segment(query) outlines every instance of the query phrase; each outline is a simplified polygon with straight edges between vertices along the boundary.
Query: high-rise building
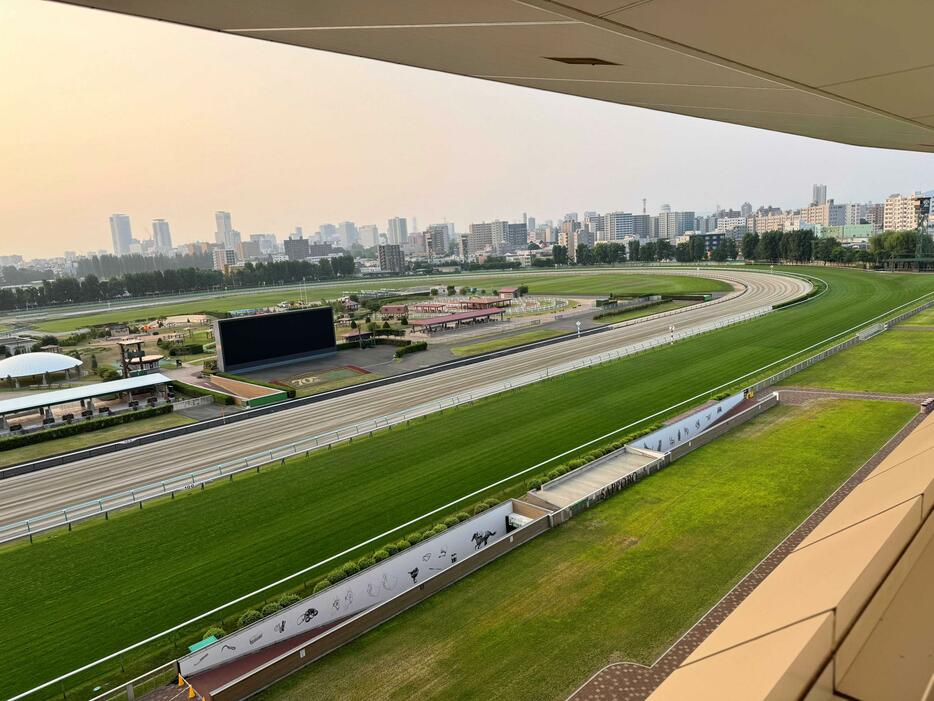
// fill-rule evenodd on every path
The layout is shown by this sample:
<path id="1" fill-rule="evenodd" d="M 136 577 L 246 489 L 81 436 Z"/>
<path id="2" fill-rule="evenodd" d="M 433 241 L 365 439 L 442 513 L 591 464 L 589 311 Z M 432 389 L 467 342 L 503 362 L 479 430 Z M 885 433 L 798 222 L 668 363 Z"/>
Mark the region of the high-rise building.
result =
<path id="1" fill-rule="evenodd" d="M 586 212 L 584 218 L 584 226 L 586 229 L 594 234 L 596 239 L 603 240 L 605 231 L 605 217 L 595 212 Z"/>
<path id="2" fill-rule="evenodd" d="M 659 211 L 662 213 L 669 213 L 673 210 L 671 210 L 671 206 L 668 204 L 662 204 Z"/>
<path id="3" fill-rule="evenodd" d="M 688 231 L 693 230 L 694 226 L 695 213 L 692 211 L 667 211 L 662 210 L 658 216 L 658 238 L 672 241 Z"/>
<path id="4" fill-rule="evenodd" d="M 365 247 L 377 246 L 379 243 L 379 233 L 377 225 L 361 225 L 358 230 L 360 241 Z"/>
<path id="5" fill-rule="evenodd" d="M 835 205 L 832 199 L 820 204 L 815 204 L 801 209 L 799 216 L 802 222 L 824 226 L 843 226 L 845 222 L 846 210 L 846 205 Z"/>
<path id="6" fill-rule="evenodd" d="M 395 245 L 401 245 L 407 242 L 408 235 L 407 220 L 402 217 L 394 217 L 388 220 L 388 226 L 387 230 L 389 243 Z"/>
<path id="7" fill-rule="evenodd" d="M 469 231 L 469 255 L 483 250 L 489 247 L 495 250 L 503 245 L 507 238 L 508 234 L 508 222 L 501 220 L 490 222 L 484 222 L 476 224 L 470 224 Z"/>
<path id="8" fill-rule="evenodd" d="M 600 240 L 613 241 L 621 241 L 626 236 L 633 235 L 634 231 L 634 218 L 631 213 L 621 212 L 612 212 L 604 215 L 603 236 Z"/>
<path id="9" fill-rule="evenodd" d="M 426 252 L 430 255 L 435 255 L 442 256 L 446 254 L 449 246 L 449 228 L 447 224 L 430 224 L 424 232 Z"/>
<path id="10" fill-rule="evenodd" d="M 309 240 L 304 238 L 292 238 L 291 236 L 283 242 L 284 252 L 290 261 L 299 261 L 307 259 L 310 255 L 309 246 Z"/>
<path id="11" fill-rule="evenodd" d="M 380 270 L 384 272 L 401 273 L 405 271 L 405 260 L 401 245 L 398 244 L 378 245 L 378 258 Z"/>
<path id="12" fill-rule="evenodd" d="M 318 235 L 321 241 L 326 242 L 332 242 L 338 239 L 338 235 L 337 228 L 332 224 L 326 223 L 319 226 Z"/>
<path id="13" fill-rule="evenodd" d="M 340 239 L 341 245 L 348 248 L 357 242 L 359 238 L 358 230 L 354 223 L 349 221 L 339 222 L 337 226 L 337 232 Z"/>
<path id="14" fill-rule="evenodd" d="M 888 231 L 899 231 L 916 230 L 918 226 L 918 219 L 917 202 L 914 195 L 903 196 L 897 193 L 890 196 L 885 200 L 884 209 L 883 230 Z"/>
<path id="15" fill-rule="evenodd" d="M 823 184 L 814 184 L 812 188 L 812 198 L 811 205 L 822 205 L 827 203 L 827 187 Z"/>
<path id="16" fill-rule="evenodd" d="M 116 213 L 110 217 L 110 225 L 114 255 L 119 256 L 127 255 L 130 251 L 133 241 L 129 216 L 124 214 Z"/>
<path id="17" fill-rule="evenodd" d="M 231 213 L 224 211 L 216 211 L 215 216 L 216 229 L 215 232 L 215 242 L 221 245 L 228 249 L 234 249 L 240 238 L 239 233 L 233 230 L 231 220 Z"/>
<path id="18" fill-rule="evenodd" d="M 746 217 L 751 217 L 753 209 L 751 203 L 747 202 L 742 203 L 740 210 L 741 216 Z"/>
<path id="19" fill-rule="evenodd" d="M 213 261 L 214 269 L 223 272 L 227 271 L 227 268 L 237 263 L 237 252 L 232 249 L 218 248 L 213 251 Z"/>
<path id="20" fill-rule="evenodd" d="M 527 225 L 527 230 L 531 233 L 536 231 L 536 221 L 535 217 L 527 217 L 526 223 Z"/>
<path id="21" fill-rule="evenodd" d="M 507 230 L 504 243 L 507 249 L 523 249 L 527 247 L 528 239 L 528 234 L 527 223 L 508 223 Z"/>
<path id="22" fill-rule="evenodd" d="M 271 255 L 278 252 L 278 248 L 277 237 L 273 234 L 254 234 L 250 236 L 250 241 L 258 244 L 261 254 L 266 255 Z"/>
<path id="23" fill-rule="evenodd" d="M 564 215 L 563 221 L 575 221 L 575 222 L 579 220 L 577 212 L 569 212 Z"/>
<path id="24" fill-rule="evenodd" d="M 645 214 L 633 215 L 633 235 L 641 239 L 648 239 L 652 237 L 652 216 Z"/>
<path id="25" fill-rule="evenodd" d="M 172 242 L 169 224 L 165 219 L 154 219 L 152 222 L 152 238 L 154 247 L 157 252 L 166 253 L 172 249 Z"/>
<path id="26" fill-rule="evenodd" d="M 868 223 L 872 225 L 873 232 L 879 232 L 883 230 L 884 226 L 884 212 L 885 208 L 883 203 L 867 203 L 866 208 L 866 215 L 865 217 Z"/>
<path id="27" fill-rule="evenodd" d="M 241 241 L 238 245 L 237 252 L 241 260 L 247 261 L 257 259 L 263 255 L 258 241 L 251 240 L 249 241 Z"/>

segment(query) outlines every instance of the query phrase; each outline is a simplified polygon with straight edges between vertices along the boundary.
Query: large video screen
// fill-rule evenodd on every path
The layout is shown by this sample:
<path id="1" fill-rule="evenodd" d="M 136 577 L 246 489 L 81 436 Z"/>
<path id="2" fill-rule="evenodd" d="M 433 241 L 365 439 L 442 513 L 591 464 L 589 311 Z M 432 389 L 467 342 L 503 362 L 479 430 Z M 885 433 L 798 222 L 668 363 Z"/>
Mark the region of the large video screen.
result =
<path id="1" fill-rule="evenodd" d="M 219 354 L 219 365 L 224 369 L 270 364 L 311 355 L 334 348 L 336 344 L 331 307 L 319 307 L 309 309 L 219 320 L 217 324 L 217 343 Z"/>

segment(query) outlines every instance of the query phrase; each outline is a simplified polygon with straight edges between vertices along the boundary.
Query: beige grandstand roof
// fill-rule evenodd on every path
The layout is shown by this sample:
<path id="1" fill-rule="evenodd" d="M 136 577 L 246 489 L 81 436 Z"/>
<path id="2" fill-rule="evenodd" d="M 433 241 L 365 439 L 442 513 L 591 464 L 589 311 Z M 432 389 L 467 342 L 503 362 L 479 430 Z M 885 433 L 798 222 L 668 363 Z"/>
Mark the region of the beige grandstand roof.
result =
<path id="1" fill-rule="evenodd" d="M 376 0 L 267 0 L 258 3 L 235 0 L 63 0 L 69 3 L 179 23 L 243 36 L 358 56 L 651 109 L 859 145 L 934 152 L 934 45 L 930 40 L 934 6 L 929 0 L 889 0 L 885 2 L 842 0 L 720 0 L 713 4 L 690 0 Z"/>
<path id="2" fill-rule="evenodd" d="M 41 352 L 34 352 L 15 355 L 0 361 L 0 378 L 19 378 L 40 375 L 47 373 L 60 372 L 82 366 L 82 361 L 70 356 L 57 353 Z"/>

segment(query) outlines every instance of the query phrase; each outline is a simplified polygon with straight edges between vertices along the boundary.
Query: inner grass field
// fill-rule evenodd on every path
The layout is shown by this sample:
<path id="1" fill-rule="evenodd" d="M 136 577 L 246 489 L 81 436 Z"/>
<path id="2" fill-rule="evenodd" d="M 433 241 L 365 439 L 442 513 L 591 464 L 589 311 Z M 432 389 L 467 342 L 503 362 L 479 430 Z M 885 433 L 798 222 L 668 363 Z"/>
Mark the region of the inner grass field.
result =
<path id="1" fill-rule="evenodd" d="M 513 701 L 562 700 L 601 667 L 614 662 L 631 661 L 649 665 L 916 413 L 917 408 L 903 402 L 846 401 L 776 408 L 498 560 L 291 677 L 259 696 L 267 701 L 310 699 L 501 699 Z"/>
<path id="2" fill-rule="evenodd" d="M 597 319 L 596 322 L 600 324 L 614 324 L 633 319 L 691 306 L 698 303 L 697 302 L 681 300 L 673 300 L 642 308 L 621 312 Z"/>
<path id="3" fill-rule="evenodd" d="M 596 295 L 646 293 L 669 294 L 686 294 L 725 291 L 733 289 L 725 282 L 697 277 L 669 275 L 658 273 L 632 274 L 609 270 L 599 270 L 585 273 L 538 273 L 524 272 L 484 275 L 393 279 L 380 282 L 365 282 L 353 279 L 338 283 L 308 286 L 304 294 L 308 300 L 335 299 L 349 291 L 389 289 L 402 289 L 432 285 L 476 287 L 490 292 L 498 287 L 528 285 L 531 294 L 589 294 Z M 283 301 L 301 299 L 302 293 L 297 287 L 244 294 L 215 295 L 193 300 L 152 306 L 120 309 L 84 315 L 41 321 L 34 324 L 36 329 L 55 333 L 72 331 L 78 328 L 109 323 L 142 321 L 166 316 L 190 314 L 198 312 L 216 313 L 241 309 L 271 306 Z"/>
<path id="4" fill-rule="evenodd" d="M 531 343 L 567 334 L 569 332 L 552 329 L 539 329 L 537 330 L 496 339 L 451 348 L 451 353 L 457 356 L 463 357 L 477 355 Z"/>
<path id="5" fill-rule="evenodd" d="M 828 291 L 810 302 L 637 356 L 551 379 L 420 420 L 409 426 L 290 462 L 280 468 L 116 516 L 0 552 L 0 697 L 21 691 L 129 645 L 527 467 L 782 358 L 934 289 L 934 278 L 914 275 L 878 275 L 848 270 L 820 270 L 816 272 L 831 285 Z M 171 657 L 172 642 L 153 656 L 131 654 L 107 668 L 125 680 Z M 189 637 L 176 642 L 176 651 L 194 641 Z"/>
<path id="6" fill-rule="evenodd" d="M 835 355 L 785 380 L 781 385 L 841 390 L 918 395 L 934 391 L 934 330 L 909 330 L 896 327 L 869 340 Z"/>

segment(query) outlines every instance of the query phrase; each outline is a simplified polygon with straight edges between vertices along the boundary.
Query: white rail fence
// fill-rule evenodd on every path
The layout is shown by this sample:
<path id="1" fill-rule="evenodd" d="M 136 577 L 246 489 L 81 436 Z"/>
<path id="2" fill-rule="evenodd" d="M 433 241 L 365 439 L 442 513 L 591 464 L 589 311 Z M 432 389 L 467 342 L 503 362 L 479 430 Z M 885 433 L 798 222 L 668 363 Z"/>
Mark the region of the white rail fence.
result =
<path id="1" fill-rule="evenodd" d="M 479 399 L 566 373 L 595 366 L 694 336 L 760 317 L 771 312 L 771 307 L 764 307 L 734 316 L 668 333 L 643 342 L 527 373 L 511 379 L 490 384 L 472 391 L 431 401 L 406 410 L 386 415 L 233 460 L 202 468 L 163 480 L 5 525 L 0 527 L 0 543 L 26 538 L 57 528 L 66 527 L 70 530 L 74 524 L 96 517 L 108 518 L 110 512 L 138 505 L 141 510 L 146 501 L 165 497 L 174 498 L 177 493 L 199 488 L 223 478 L 233 479 L 234 475 L 249 470 L 259 471 L 264 466 L 283 463 L 286 459 L 357 438 L 430 414 L 473 402 Z"/>

